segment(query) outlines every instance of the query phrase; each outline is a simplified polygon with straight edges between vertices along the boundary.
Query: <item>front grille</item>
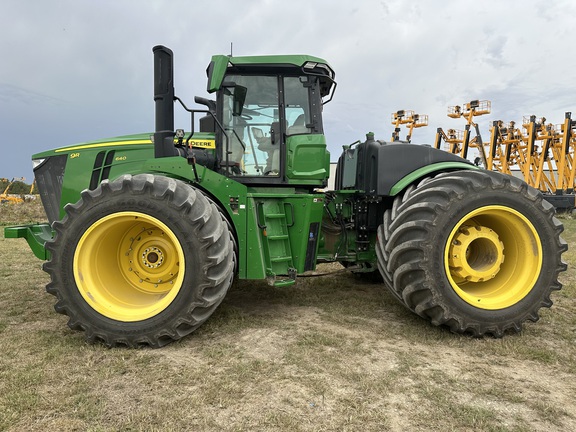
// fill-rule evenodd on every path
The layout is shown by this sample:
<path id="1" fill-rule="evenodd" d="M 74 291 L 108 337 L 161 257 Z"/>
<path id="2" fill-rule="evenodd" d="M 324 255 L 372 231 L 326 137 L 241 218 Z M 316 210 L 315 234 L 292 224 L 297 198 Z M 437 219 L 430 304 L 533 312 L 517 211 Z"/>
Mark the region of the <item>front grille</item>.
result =
<path id="1" fill-rule="evenodd" d="M 65 165 L 66 167 L 67 155 L 59 155 L 46 158 L 45 161 L 34 169 L 34 174 L 38 190 L 48 219 L 51 225 L 55 221 L 60 219 L 60 204 L 62 193 L 62 187 Z"/>

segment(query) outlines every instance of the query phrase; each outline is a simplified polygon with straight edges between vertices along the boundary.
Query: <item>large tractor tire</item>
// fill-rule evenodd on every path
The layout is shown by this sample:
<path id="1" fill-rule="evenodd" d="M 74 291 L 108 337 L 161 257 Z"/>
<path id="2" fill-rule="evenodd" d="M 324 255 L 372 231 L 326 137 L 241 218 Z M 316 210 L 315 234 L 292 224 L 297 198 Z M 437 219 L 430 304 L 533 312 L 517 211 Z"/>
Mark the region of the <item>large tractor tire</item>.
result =
<path id="1" fill-rule="evenodd" d="M 214 311 L 223 299 L 234 278 L 235 255 L 228 226 L 218 208 L 207 200 L 202 192 L 181 181 L 161 176 L 149 175 L 125 175 L 111 182 L 105 181 L 93 191 L 84 191 L 76 204 L 66 206 L 66 217 L 52 225 L 56 233 L 54 240 L 47 245 L 51 257 L 43 269 L 52 276 L 46 290 L 57 297 L 55 310 L 69 317 L 69 328 L 84 331 L 88 342 L 101 342 L 108 346 L 122 346 L 135 347 L 143 345 L 158 347 L 179 339 L 197 329 Z"/>
<path id="2" fill-rule="evenodd" d="M 525 321 L 538 321 L 540 308 L 552 306 L 551 291 L 562 289 L 557 276 L 567 268 L 560 258 L 568 245 L 559 237 L 564 227 L 554 216 L 554 208 L 543 199 L 539 192 L 518 179 L 489 171 L 457 171 L 429 178 L 410 188 L 401 196 L 396 197 L 392 208 L 387 211 L 378 232 L 377 252 L 379 269 L 389 289 L 407 308 L 436 325 L 448 326 L 452 332 L 470 334 L 475 336 L 492 335 L 499 338 L 508 331 L 519 332 Z"/>

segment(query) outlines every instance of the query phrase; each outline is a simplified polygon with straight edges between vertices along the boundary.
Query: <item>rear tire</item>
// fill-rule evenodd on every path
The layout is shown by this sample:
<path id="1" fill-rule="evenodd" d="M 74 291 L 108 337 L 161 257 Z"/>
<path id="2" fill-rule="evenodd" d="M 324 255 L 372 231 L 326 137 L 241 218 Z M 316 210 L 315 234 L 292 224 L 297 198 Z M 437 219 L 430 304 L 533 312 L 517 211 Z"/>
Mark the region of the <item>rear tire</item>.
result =
<path id="1" fill-rule="evenodd" d="M 561 289 L 557 274 L 567 269 L 560 256 L 568 247 L 560 237 L 563 227 L 554 216 L 554 208 L 544 200 L 539 192 L 516 178 L 486 171 L 461 171 L 442 174 L 410 188 L 401 196 L 396 198 L 392 208 L 384 214 L 384 223 L 379 227 L 377 249 L 380 271 L 390 291 L 409 309 L 436 325 L 446 325 L 455 333 L 470 333 L 475 336 L 490 334 L 500 338 L 506 331 L 521 331 L 524 321 L 537 321 L 539 308 L 552 306 L 551 291 Z"/>
<path id="2" fill-rule="evenodd" d="M 133 347 L 144 345 L 159 347 L 179 339 L 197 329 L 214 311 L 221 302 L 232 282 L 235 257 L 228 226 L 216 206 L 208 201 L 202 192 L 179 180 L 153 175 L 125 175 L 111 182 L 105 181 L 95 190 L 82 192 L 81 198 L 75 205 L 67 205 L 64 220 L 52 224 L 57 236 L 47 245 L 51 258 L 44 266 L 44 270 L 52 276 L 46 290 L 57 297 L 56 311 L 69 316 L 68 325 L 73 329 L 84 331 L 86 339 L 91 342 L 101 341 L 108 346 L 123 345 Z"/>

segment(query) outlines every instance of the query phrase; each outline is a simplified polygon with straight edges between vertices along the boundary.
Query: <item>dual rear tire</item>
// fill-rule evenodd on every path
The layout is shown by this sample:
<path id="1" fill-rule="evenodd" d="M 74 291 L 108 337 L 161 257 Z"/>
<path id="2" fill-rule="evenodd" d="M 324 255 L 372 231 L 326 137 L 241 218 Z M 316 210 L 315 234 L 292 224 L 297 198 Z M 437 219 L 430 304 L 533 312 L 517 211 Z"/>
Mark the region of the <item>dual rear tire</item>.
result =
<path id="1" fill-rule="evenodd" d="M 420 184 L 412 186 L 401 196 L 396 197 L 392 208 L 385 212 L 383 224 L 379 227 L 377 244 L 378 266 L 386 285 L 393 295 L 409 309 L 434 324 L 446 326 L 456 333 L 469 333 L 475 336 L 492 335 L 500 338 L 507 331 L 520 331 L 524 322 L 538 320 L 541 307 L 551 307 L 550 292 L 561 289 L 557 274 L 566 269 L 560 255 L 568 248 L 560 237 L 563 227 L 555 218 L 553 207 L 543 199 L 541 194 L 518 179 L 487 171 L 459 171 L 425 179 Z"/>

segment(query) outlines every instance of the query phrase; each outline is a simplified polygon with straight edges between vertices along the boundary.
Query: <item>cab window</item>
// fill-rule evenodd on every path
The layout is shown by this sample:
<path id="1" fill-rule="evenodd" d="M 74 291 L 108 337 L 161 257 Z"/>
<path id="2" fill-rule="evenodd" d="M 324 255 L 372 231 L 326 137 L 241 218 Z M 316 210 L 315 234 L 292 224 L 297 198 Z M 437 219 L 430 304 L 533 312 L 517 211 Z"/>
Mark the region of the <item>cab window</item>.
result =
<path id="1" fill-rule="evenodd" d="M 232 74 L 226 76 L 221 93 L 222 101 L 222 121 L 225 135 L 222 141 L 221 166 L 228 175 L 237 176 L 279 176 L 281 172 L 281 162 L 285 148 L 285 138 L 294 135 L 321 132 L 321 125 L 317 124 L 319 116 L 314 114 L 314 104 L 309 101 L 317 94 L 317 78 L 305 76 L 288 76 L 280 77 L 276 75 L 265 76 Z"/>

